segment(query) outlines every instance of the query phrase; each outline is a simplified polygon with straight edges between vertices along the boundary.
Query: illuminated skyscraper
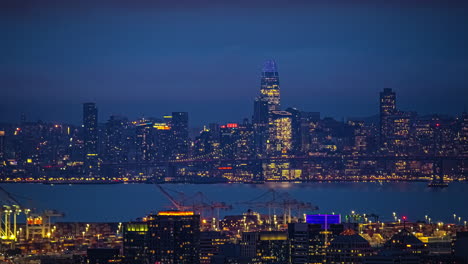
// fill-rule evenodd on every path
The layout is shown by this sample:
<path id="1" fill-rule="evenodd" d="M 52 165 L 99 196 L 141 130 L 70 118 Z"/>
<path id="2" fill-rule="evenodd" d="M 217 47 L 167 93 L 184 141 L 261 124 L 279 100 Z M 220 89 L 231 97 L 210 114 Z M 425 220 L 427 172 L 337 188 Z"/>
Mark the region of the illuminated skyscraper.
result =
<path id="1" fill-rule="evenodd" d="M 254 134 L 254 149 L 256 157 L 262 157 L 266 152 L 266 148 L 268 137 L 268 129 L 269 117 L 268 102 L 264 99 L 260 98 L 256 98 L 254 102 L 254 114 L 252 119 Z"/>
<path id="2" fill-rule="evenodd" d="M 271 113 L 271 111 L 280 111 L 280 96 L 279 77 L 276 62 L 273 60 L 268 60 L 264 63 L 263 67 L 261 81 L 261 86 L 260 95 L 261 99 L 266 101 L 268 104 L 268 109 Z"/>
<path id="3" fill-rule="evenodd" d="M 172 114 L 171 125 L 173 150 L 174 150 L 173 154 L 173 158 L 178 159 L 187 157 L 188 153 L 189 144 L 188 121 L 188 112 L 173 112 Z"/>
<path id="4" fill-rule="evenodd" d="M 258 157 L 262 157 L 272 151 L 267 151 L 269 138 L 271 138 L 269 125 L 272 121 L 271 119 L 273 111 L 280 111 L 280 96 L 279 77 L 276 62 L 273 60 L 268 60 L 264 62 L 261 77 L 261 82 L 260 95 L 254 100 L 254 112 L 252 120 L 254 133 L 254 143 L 255 155 Z"/>
<path id="5" fill-rule="evenodd" d="M 147 251 L 148 229 L 148 222 L 130 222 L 124 224 L 123 239 L 123 254 L 127 263 L 140 264 L 147 263 Z"/>
<path id="6" fill-rule="evenodd" d="M 381 146 L 386 145 L 388 138 L 392 132 L 392 124 L 393 122 L 391 117 L 396 113 L 396 96 L 395 92 L 393 92 L 391 88 L 384 88 L 384 91 L 380 93 L 380 140 Z"/>
<path id="7" fill-rule="evenodd" d="M 216 255 L 220 252 L 220 247 L 225 244 L 229 242 L 229 237 L 224 234 L 220 232 L 214 231 L 206 231 L 200 233 L 200 264 L 208 264 L 212 263 L 211 258 Z"/>
<path id="8" fill-rule="evenodd" d="M 103 154 L 101 151 L 101 156 L 105 161 L 115 163 L 122 163 L 128 161 L 129 145 L 130 141 L 129 136 L 128 120 L 125 118 L 113 115 L 110 118 L 105 125 L 104 145 Z"/>
<path id="9" fill-rule="evenodd" d="M 267 153 L 270 155 L 279 156 L 289 154 L 292 149 L 292 114 L 288 112 L 284 111 L 273 111 L 271 114 L 269 126 L 269 137 L 267 145 Z"/>
<path id="10" fill-rule="evenodd" d="M 294 223 L 289 223 L 288 226 L 288 233 L 290 244 L 290 263 L 295 264 L 319 263 L 323 263 L 324 258 L 324 254 L 323 249 L 325 246 L 325 241 L 324 236 L 322 233 L 322 229 L 320 224 Z"/>
<path id="11" fill-rule="evenodd" d="M 97 171 L 98 163 L 98 110 L 96 107 L 95 103 L 83 103 L 83 117 L 84 139 L 84 162 L 85 170 L 84 170 L 87 175 L 93 174 Z"/>
<path id="12" fill-rule="evenodd" d="M 302 122 L 302 118 L 301 113 L 298 109 L 294 108 L 287 108 L 286 111 L 287 112 L 291 113 L 291 119 L 292 139 L 292 149 L 294 153 L 294 154 L 298 154 L 300 152 L 301 148 L 301 132 L 302 126 L 301 128 Z"/>
<path id="13" fill-rule="evenodd" d="M 152 262 L 150 263 L 179 264 L 196 264 L 200 263 L 199 255 L 200 241 L 200 216 L 188 211 L 163 211 L 156 215 L 152 215 L 148 217 L 149 227 L 149 235 L 148 246 L 149 256 Z"/>
<path id="14" fill-rule="evenodd" d="M 461 120 L 461 124 L 459 133 L 460 153 L 464 155 L 468 155 L 468 115 L 465 111 L 462 115 Z"/>
<path id="15" fill-rule="evenodd" d="M 136 150 L 136 161 L 150 161 L 154 159 L 154 154 L 153 125 L 153 121 L 143 118 L 137 121 L 135 125 L 135 132 L 136 138 L 135 136 Z"/>

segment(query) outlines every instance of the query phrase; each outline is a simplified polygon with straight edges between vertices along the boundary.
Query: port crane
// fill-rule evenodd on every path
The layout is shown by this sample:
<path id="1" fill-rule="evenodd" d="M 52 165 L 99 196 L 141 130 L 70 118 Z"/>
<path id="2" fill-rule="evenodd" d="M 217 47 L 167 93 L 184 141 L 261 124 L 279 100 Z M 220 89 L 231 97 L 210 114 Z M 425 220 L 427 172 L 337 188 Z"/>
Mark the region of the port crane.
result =
<path id="1" fill-rule="evenodd" d="M 248 201 L 242 202 L 240 204 L 246 205 L 259 208 L 268 208 L 269 220 L 270 224 L 275 224 L 276 225 L 275 221 L 271 217 L 271 213 L 276 214 L 276 210 L 280 210 L 283 215 L 283 224 L 290 223 L 292 219 L 292 212 L 295 211 L 301 215 L 307 211 L 314 211 L 319 209 L 318 207 L 309 202 L 300 201 L 292 197 L 289 193 L 285 192 L 282 193 L 270 188 L 269 190 L 257 197 Z"/>
<path id="2" fill-rule="evenodd" d="M 0 186 L 0 240 L 7 241 L 17 241 L 22 235 L 23 237 L 22 229 L 18 227 L 17 221 L 20 216 L 24 216 L 26 220 L 25 227 L 25 232 L 24 236 L 26 240 L 28 240 L 39 237 L 40 238 L 50 238 L 51 230 L 51 219 L 54 217 L 62 217 L 64 214 L 55 210 L 45 210 L 40 213 L 28 208 L 24 206 L 16 199 L 17 195 L 13 195 Z M 30 200 L 32 199 L 26 198 L 24 198 Z"/>
<path id="3" fill-rule="evenodd" d="M 172 208 L 182 211 L 186 211 L 190 210 L 200 214 L 203 219 L 209 217 L 219 219 L 220 210 L 232 210 L 233 206 L 224 202 L 216 202 L 208 200 L 206 196 L 202 192 L 198 192 L 191 196 L 186 196 L 184 193 L 164 188 L 159 184 L 154 184 L 159 190 L 172 204 Z M 181 198 L 177 199 L 169 193 L 169 191 L 177 193 Z"/>

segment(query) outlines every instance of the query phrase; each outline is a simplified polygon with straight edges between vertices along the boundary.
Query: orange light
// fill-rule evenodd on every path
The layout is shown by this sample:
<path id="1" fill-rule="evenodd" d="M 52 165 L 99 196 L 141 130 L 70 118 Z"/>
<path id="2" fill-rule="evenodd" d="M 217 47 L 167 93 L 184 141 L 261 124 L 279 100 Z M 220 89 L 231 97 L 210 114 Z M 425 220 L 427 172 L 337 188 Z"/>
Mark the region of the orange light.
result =
<path id="1" fill-rule="evenodd" d="M 158 216 L 193 216 L 194 214 L 194 212 L 192 211 L 162 211 L 158 213 Z"/>

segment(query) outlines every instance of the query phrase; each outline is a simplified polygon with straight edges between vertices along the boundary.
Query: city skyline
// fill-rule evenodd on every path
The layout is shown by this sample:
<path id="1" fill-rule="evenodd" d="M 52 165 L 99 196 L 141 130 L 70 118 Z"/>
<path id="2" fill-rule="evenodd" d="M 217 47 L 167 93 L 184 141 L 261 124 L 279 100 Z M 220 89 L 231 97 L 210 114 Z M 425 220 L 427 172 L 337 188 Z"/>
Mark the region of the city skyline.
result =
<path id="1" fill-rule="evenodd" d="M 192 113 L 192 122 L 200 126 L 203 122 L 232 121 L 251 116 L 251 98 L 256 96 L 262 61 L 272 57 L 278 62 L 282 77 L 283 107 L 293 106 L 310 111 L 318 111 L 338 119 L 372 115 L 377 105 L 372 99 L 383 87 L 391 87 L 401 95 L 400 108 L 427 114 L 436 112 L 454 115 L 463 111 L 467 104 L 466 53 L 467 40 L 463 25 L 468 23 L 465 15 L 467 8 L 464 2 L 418 1 L 396 2 L 394 6 L 377 1 L 359 1 L 352 4 L 297 1 L 288 4 L 275 0 L 263 7 L 263 1 L 251 3 L 244 1 L 229 4 L 203 0 L 199 8 L 189 4 L 180 6 L 156 1 L 151 3 L 142 0 L 129 7 L 120 2 L 106 5 L 105 1 L 83 1 L 77 10 L 72 4 L 46 1 L 39 4 L 26 2 L 13 4 L 4 3 L 1 30 L 9 37 L 1 45 L 3 61 L 0 71 L 0 86 L 4 92 L 0 120 L 10 122 L 18 120 L 21 112 L 25 112 L 29 120 L 43 119 L 50 121 L 78 123 L 81 118 L 79 104 L 91 101 L 99 104 L 103 118 L 115 114 L 124 114 L 132 118 L 143 116 L 159 116 L 171 111 L 183 111 Z"/>
<path id="2" fill-rule="evenodd" d="M 267 89 L 271 89 L 271 86 L 266 86 L 265 79 L 265 72 L 270 72 L 274 74 L 275 78 L 278 78 L 278 64 L 275 60 L 270 58 L 264 61 L 260 74 L 261 80 L 257 85 L 257 93 L 249 102 L 261 100 L 268 101 L 268 105 L 275 105 L 267 108 L 279 111 L 282 109 L 291 108 L 297 108 L 297 106 L 288 105 L 281 107 L 280 100 L 285 100 L 280 95 L 279 89 L 280 85 L 278 80 L 273 81 L 272 85 L 277 85 L 279 91 L 274 95 L 275 99 L 268 94 Z M 131 118 L 129 119 L 150 118 L 154 118 L 166 115 L 175 109 L 169 109 L 155 115 L 149 114 L 142 114 L 135 116 L 129 115 L 121 111 L 117 113 L 114 111 L 102 113 L 101 105 L 97 102 L 80 102 L 78 105 L 92 104 L 99 105 L 100 110 L 97 114 L 98 119 L 103 123 L 113 116 Z M 195 118 L 195 124 L 191 123 L 191 129 L 199 129 L 211 123 L 219 123 L 240 122 L 245 118 L 251 120 L 255 119 L 255 106 L 250 105 L 247 116 L 238 116 L 227 120 L 222 117 L 216 120 L 210 119 L 203 119 Z M 30 122 L 42 121 L 47 123 L 50 122 L 55 122 L 67 124 L 83 124 L 82 119 L 81 111 L 77 110 L 80 114 L 79 120 L 48 120 L 41 117 L 35 118 L 31 118 L 27 112 L 23 111 L 17 113 L 17 117 L 4 120 L 0 120 L 0 122 L 11 123 L 27 121 Z M 379 105 L 378 101 L 372 100 L 375 105 L 374 109 L 369 111 L 367 115 L 355 116 L 350 115 L 334 116 L 325 114 L 318 109 L 313 109 L 314 112 L 320 113 L 325 117 L 334 118 L 338 120 L 377 120 L 381 114 L 378 109 Z M 465 106 L 458 112 L 451 113 L 441 112 L 419 112 L 414 109 L 407 109 L 401 106 L 401 101 L 405 102 L 408 98 L 403 98 L 399 100 L 399 110 L 403 110 L 420 114 L 423 116 L 432 116 L 437 115 L 442 116 L 459 117 L 467 111 Z M 380 94 L 382 89 L 386 90 L 389 89 L 399 93 L 398 89 L 383 87 L 375 94 Z M 299 109 L 303 111 L 311 111 L 311 109 Z M 349 100 L 351 105 L 354 97 Z M 77 105 L 72 104 L 67 107 L 73 106 L 76 107 Z M 72 112 L 77 112 L 75 108 Z M 285 89 L 281 90 L 283 94 Z M 238 113 L 236 110 L 232 112 Z M 260 94 L 258 92 L 260 87 Z M 206 120 L 212 120 L 211 122 Z M 204 106 L 209 106 L 208 104 Z"/>
<path id="3" fill-rule="evenodd" d="M 175 0 L 0 0 L 0 141 L 0 263 L 25 264 L 320 264 L 468 264 L 468 35 L 468 0 Z"/>

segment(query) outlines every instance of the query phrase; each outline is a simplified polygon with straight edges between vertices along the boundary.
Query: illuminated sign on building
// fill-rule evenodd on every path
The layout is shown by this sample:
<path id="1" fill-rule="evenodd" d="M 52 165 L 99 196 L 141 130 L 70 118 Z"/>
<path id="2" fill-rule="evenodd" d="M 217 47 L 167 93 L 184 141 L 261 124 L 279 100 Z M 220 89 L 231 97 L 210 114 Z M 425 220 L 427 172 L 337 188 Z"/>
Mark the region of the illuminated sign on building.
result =
<path id="1" fill-rule="evenodd" d="M 220 126 L 222 128 L 238 128 L 238 124 L 236 123 L 228 123 L 228 124 Z"/>
<path id="2" fill-rule="evenodd" d="M 194 212 L 192 211 L 162 211 L 158 213 L 158 216 L 193 216 L 194 214 Z"/>
<path id="3" fill-rule="evenodd" d="M 332 224 L 340 224 L 341 222 L 341 215 L 325 214 L 315 214 L 313 215 L 306 215 L 306 223 L 313 224 L 321 224 L 323 229 L 329 229 L 331 223 Z"/>
<path id="4" fill-rule="evenodd" d="M 158 130 L 170 130 L 170 127 L 165 123 L 154 123 L 153 126 L 153 128 L 156 128 Z"/>

